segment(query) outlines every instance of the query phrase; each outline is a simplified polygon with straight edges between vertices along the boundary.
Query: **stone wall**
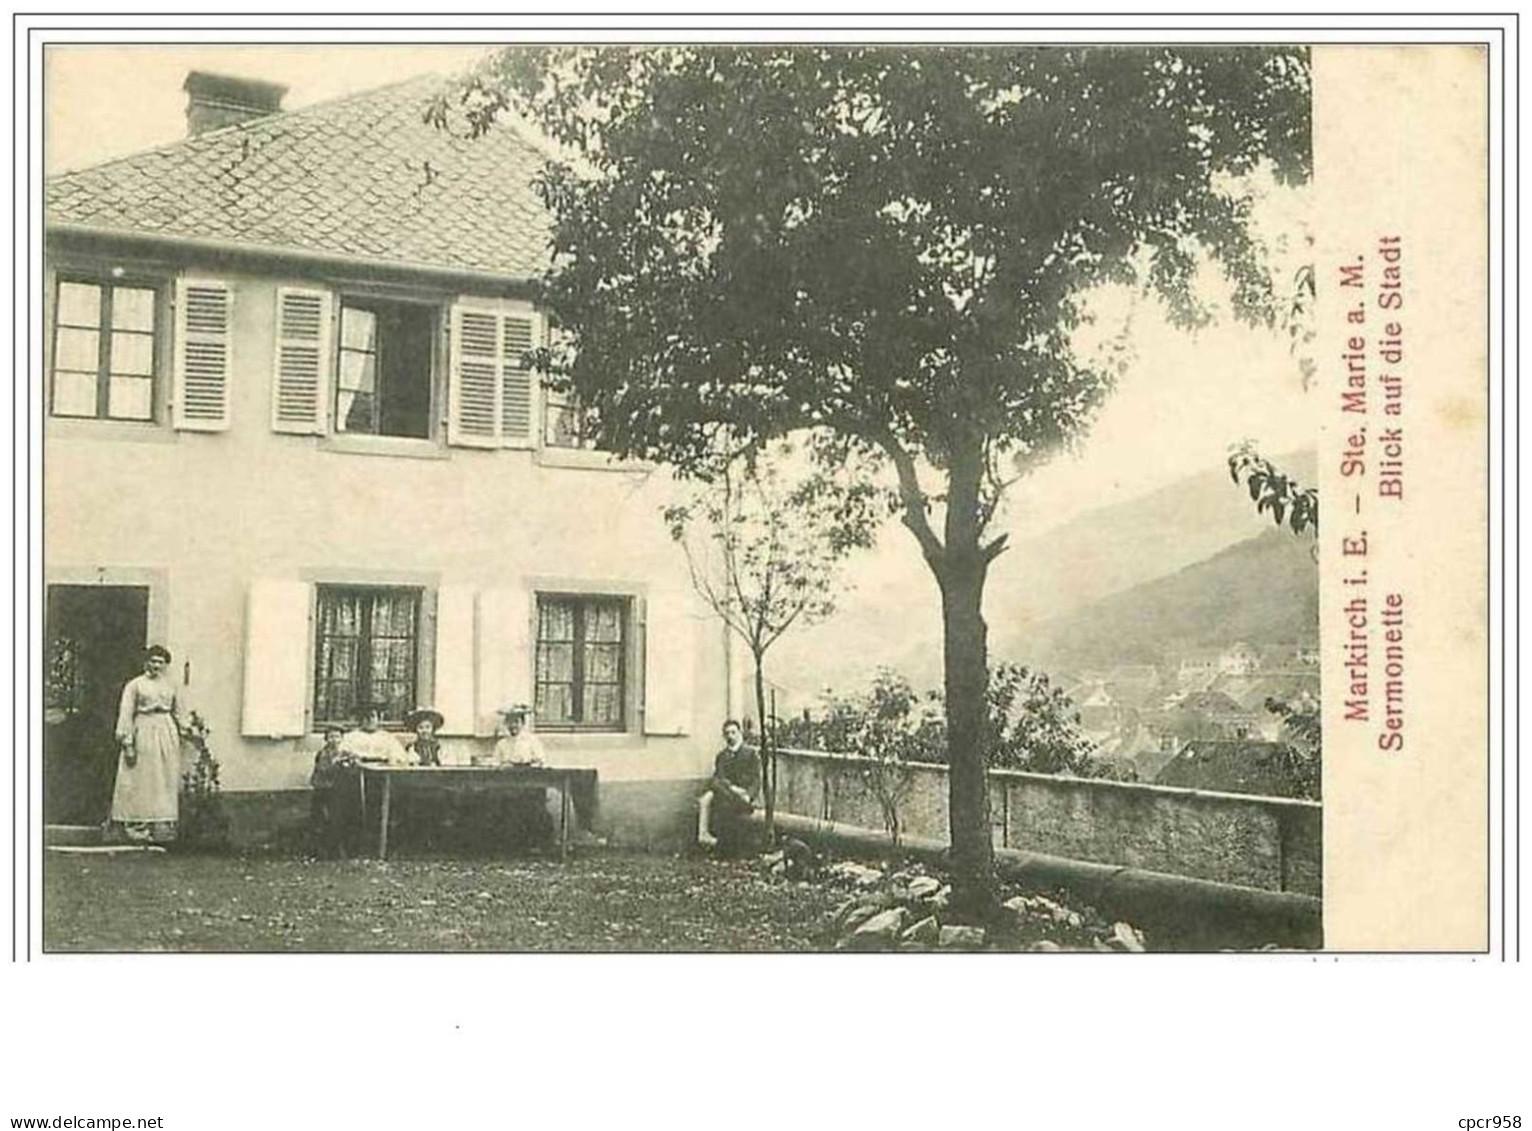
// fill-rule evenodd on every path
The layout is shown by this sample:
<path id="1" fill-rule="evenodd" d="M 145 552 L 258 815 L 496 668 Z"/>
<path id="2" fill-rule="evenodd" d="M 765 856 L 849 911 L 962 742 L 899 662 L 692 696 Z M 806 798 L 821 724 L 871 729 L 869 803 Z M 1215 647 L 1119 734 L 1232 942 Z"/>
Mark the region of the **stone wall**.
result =
<path id="1" fill-rule="evenodd" d="M 1115 864 L 1261 889 L 1321 895 L 1321 807 L 1316 802 L 1004 771 L 990 771 L 991 822 L 996 845 L 1103 864 Z M 783 751 L 778 760 L 778 809 L 791 814 L 881 830 L 885 826 L 871 775 L 880 772 L 861 759 L 803 751 Z M 899 769 L 901 831 L 909 836 L 948 840 L 947 767 L 943 765 L 906 765 Z"/>

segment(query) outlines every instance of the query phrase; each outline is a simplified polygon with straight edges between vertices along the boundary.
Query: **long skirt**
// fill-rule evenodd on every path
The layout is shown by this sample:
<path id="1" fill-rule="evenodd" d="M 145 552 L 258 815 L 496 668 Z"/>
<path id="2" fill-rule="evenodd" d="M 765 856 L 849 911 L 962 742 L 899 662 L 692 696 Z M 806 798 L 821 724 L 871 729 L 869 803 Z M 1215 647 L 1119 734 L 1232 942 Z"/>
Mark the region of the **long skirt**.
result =
<path id="1" fill-rule="evenodd" d="M 133 748 L 136 758 L 130 766 L 125 753 L 120 754 L 110 814 L 111 821 L 132 835 L 161 839 L 173 838 L 179 813 L 180 761 L 180 737 L 170 713 L 142 713 L 135 718 Z"/>

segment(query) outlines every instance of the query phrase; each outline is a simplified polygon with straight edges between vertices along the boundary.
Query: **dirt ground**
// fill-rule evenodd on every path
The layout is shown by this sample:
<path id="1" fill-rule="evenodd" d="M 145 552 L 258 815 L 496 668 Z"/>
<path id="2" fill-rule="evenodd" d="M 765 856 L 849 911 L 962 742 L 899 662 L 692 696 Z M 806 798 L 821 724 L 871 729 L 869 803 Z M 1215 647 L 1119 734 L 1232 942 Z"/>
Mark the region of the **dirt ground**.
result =
<path id="1" fill-rule="evenodd" d="M 566 862 L 541 859 L 329 861 L 284 857 L 215 857 L 149 853 L 106 855 L 47 854 L 44 870 L 44 946 L 51 952 L 134 951 L 415 951 L 800 951 L 826 948 L 825 918 L 841 897 L 833 891 L 763 875 L 754 862 L 732 862 L 589 850 Z"/>

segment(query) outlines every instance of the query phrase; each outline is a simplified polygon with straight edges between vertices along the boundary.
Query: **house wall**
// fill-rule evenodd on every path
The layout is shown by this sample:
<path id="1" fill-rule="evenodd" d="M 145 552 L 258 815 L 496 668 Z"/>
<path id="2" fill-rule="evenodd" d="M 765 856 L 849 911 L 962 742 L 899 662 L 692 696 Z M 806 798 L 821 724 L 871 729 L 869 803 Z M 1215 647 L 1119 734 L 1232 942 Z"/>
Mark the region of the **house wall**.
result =
<path id="1" fill-rule="evenodd" d="M 389 445 L 274 433 L 270 425 L 276 286 L 305 280 L 218 271 L 215 276 L 233 284 L 231 428 L 215 433 L 175 432 L 163 410 L 170 377 L 161 365 L 158 424 L 46 420 L 44 482 L 45 572 L 48 582 L 150 578 L 153 589 L 151 634 L 175 653 L 174 673 L 187 676 L 183 697 L 209 724 L 225 791 L 250 793 L 305 788 L 317 739 L 310 736 L 273 739 L 241 735 L 247 605 L 251 583 L 261 579 L 419 584 L 425 588 L 420 700 L 464 699 L 462 691 L 433 684 L 442 657 L 432 656 L 434 593 L 444 586 L 562 588 L 629 594 L 637 607 L 680 609 L 680 616 L 643 644 L 664 651 L 662 670 L 692 689 L 682 735 L 645 735 L 635 712 L 624 734 L 544 734 L 550 762 L 595 767 L 603 787 L 634 783 L 672 783 L 671 793 L 709 774 L 719 726 L 728 709 L 728 661 L 721 629 L 692 598 L 683 556 L 669 539 L 658 512 L 672 489 L 667 477 L 651 470 L 616 470 L 593 452 L 465 449 L 415 441 L 384 455 Z M 447 759 L 461 760 L 493 738 L 448 739 Z M 644 687 L 642 655 L 629 671 L 639 710 L 658 689 Z M 446 667 L 463 674 L 475 666 L 455 661 Z M 312 640 L 293 639 L 292 648 L 312 650 Z M 690 819 L 677 802 L 673 821 Z"/>
<path id="2" fill-rule="evenodd" d="M 1103 864 L 1114 864 L 1256 888 L 1321 895 L 1321 808 L 1313 802 L 996 770 L 990 772 L 991 821 L 996 845 Z M 778 760 L 778 809 L 787 813 L 879 830 L 884 828 L 881 809 L 869 775 L 880 771 L 863 759 L 803 751 L 783 751 Z M 903 778 L 898 809 L 903 834 L 949 841 L 946 766 L 907 764 L 898 771 Z"/>

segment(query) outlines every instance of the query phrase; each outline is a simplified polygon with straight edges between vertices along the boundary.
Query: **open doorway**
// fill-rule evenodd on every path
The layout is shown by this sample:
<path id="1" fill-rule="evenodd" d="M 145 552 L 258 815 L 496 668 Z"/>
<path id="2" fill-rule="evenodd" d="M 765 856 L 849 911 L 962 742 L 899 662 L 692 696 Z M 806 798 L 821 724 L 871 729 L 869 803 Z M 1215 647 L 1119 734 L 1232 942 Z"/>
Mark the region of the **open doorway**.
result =
<path id="1" fill-rule="evenodd" d="M 136 585 L 48 585 L 45 612 L 44 764 L 43 807 L 45 822 L 56 824 L 99 824 L 108 816 L 117 763 L 114 728 L 122 685 L 139 672 L 147 639 L 149 587 Z"/>

